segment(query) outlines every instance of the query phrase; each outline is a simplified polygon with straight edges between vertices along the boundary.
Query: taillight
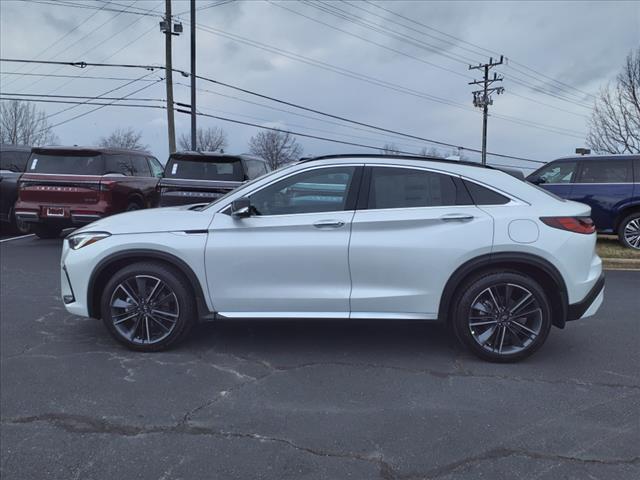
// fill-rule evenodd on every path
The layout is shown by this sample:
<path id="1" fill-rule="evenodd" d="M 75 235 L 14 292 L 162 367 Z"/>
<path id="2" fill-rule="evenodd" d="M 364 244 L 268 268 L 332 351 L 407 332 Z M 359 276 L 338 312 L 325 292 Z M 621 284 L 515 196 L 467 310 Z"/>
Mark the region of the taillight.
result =
<path id="1" fill-rule="evenodd" d="M 595 232 L 595 225 L 590 217 L 541 217 L 540 220 L 547 225 L 551 227 L 582 234 L 591 234 Z"/>
<path id="2" fill-rule="evenodd" d="M 115 182 L 102 180 L 100 183 L 99 190 L 102 191 L 110 191 L 112 190 L 114 185 L 115 185 Z"/>

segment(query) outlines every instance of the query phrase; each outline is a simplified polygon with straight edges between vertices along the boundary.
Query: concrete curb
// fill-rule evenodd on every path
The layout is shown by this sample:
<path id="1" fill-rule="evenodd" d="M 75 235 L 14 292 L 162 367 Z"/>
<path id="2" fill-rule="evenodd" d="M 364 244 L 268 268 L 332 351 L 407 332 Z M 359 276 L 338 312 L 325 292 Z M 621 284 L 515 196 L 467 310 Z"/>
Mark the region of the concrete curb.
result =
<path id="1" fill-rule="evenodd" d="M 640 270 L 640 259 L 630 259 L 614 258 L 610 258 L 604 257 L 602 259 L 604 268 L 607 269 Z"/>

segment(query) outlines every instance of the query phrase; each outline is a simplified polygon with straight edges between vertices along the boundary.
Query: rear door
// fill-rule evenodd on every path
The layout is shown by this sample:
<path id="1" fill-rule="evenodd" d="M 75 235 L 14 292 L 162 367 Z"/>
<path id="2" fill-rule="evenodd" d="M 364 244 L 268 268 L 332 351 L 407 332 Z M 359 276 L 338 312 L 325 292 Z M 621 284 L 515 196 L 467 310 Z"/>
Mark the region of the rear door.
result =
<path id="1" fill-rule="evenodd" d="M 611 231 L 614 227 L 616 217 L 621 206 L 630 200 L 633 195 L 633 169 L 632 160 L 628 158 L 612 158 L 586 159 L 581 161 L 576 183 L 573 187 L 570 199 L 589 205 L 592 209 L 592 217 L 599 231 Z"/>
<path id="2" fill-rule="evenodd" d="M 421 168 L 388 166 L 374 166 L 366 170 L 357 210 L 352 223 L 349 257 L 352 282 L 350 305 L 352 318 L 436 318 L 440 297 L 446 282 L 455 269 L 473 256 L 490 252 L 493 238 L 493 219 L 473 204 L 466 189 L 459 178 Z"/>

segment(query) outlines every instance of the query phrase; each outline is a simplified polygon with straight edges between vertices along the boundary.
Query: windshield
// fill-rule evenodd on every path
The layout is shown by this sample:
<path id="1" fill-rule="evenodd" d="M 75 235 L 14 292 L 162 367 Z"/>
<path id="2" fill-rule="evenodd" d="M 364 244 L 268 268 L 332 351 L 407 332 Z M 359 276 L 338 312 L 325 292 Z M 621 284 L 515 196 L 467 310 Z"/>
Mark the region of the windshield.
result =
<path id="1" fill-rule="evenodd" d="M 64 174 L 87 175 L 102 175 L 104 172 L 104 164 L 103 157 L 99 154 L 83 156 L 69 155 L 57 155 L 32 153 L 26 172 L 31 173 Z"/>
<path id="2" fill-rule="evenodd" d="M 30 154 L 30 151 L 0 151 L 0 170 L 7 170 L 15 172 L 20 172 L 24 171 L 26 164 Z"/>
<path id="3" fill-rule="evenodd" d="M 218 162 L 203 160 L 195 160 L 180 158 L 170 158 L 164 173 L 165 178 L 174 178 L 200 180 L 239 181 L 244 181 L 245 178 L 241 160 L 233 161 Z"/>

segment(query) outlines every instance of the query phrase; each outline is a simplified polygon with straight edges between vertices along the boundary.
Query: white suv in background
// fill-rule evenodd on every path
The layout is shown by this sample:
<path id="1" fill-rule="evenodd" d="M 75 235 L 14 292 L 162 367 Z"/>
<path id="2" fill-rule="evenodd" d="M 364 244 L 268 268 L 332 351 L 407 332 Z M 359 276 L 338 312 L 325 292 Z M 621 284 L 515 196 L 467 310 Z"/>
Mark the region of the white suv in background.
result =
<path id="1" fill-rule="evenodd" d="M 142 351 L 162 350 L 184 337 L 194 322 L 228 318 L 327 318 L 439 320 L 450 324 L 460 341 L 478 356 L 491 361 L 517 361 L 535 352 L 544 342 L 552 325 L 563 328 L 566 322 L 593 315 L 603 302 L 604 284 L 600 258 L 595 253 L 596 237 L 588 206 L 560 199 L 503 171 L 474 164 L 428 158 L 372 155 L 336 155 L 304 160 L 254 180 L 210 204 L 139 211 L 104 218 L 77 231 L 65 240 L 61 261 L 63 302 L 70 313 L 102 319 L 113 337 L 130 348 Z"/>

